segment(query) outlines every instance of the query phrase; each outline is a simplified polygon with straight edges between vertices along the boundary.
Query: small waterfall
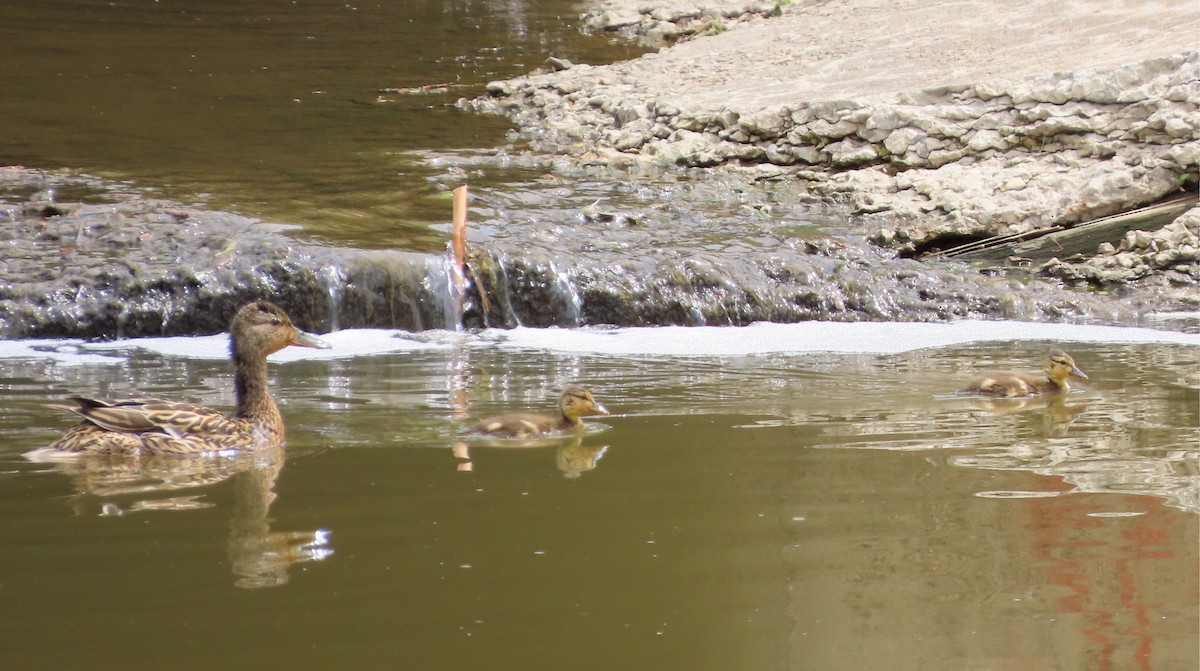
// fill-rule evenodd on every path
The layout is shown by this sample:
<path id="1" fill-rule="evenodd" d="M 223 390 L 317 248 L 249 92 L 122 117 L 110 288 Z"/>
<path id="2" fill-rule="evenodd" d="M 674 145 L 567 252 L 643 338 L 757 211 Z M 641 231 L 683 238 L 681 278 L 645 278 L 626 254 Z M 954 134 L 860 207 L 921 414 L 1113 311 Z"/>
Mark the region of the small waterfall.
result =
<path id="1" fill-rule="evenodd" d="M 443 256 L 385 250 L 372 250 L 339 254 L 333 264 L 340 268 L 339 323 L 342 328 L 399 328 L 413 330 L 437 328 L 454 328 L 454 303 L 450 292 L 453 285 L 451 263 Z"/>
<path id="2" fill-rule="evenodd" d="M 563 304 L 562 318 L 566 320 L 570 326 L 581 326 L 582 301 L 570 273 L 558 269 L 554 263 L 550 261 L 549 266 L 550 280 L 549 289 Z"/>
<path id="3" fill-rule="evenodd" d="M 1014 283 L 1011 278 L 982 276 L 970 269 L 921 265 L 917 261 L 880 259 L 875 250 L 831 245 L 827 248 L 779 247 L 762 257 L 739 258 L 657 253 L 653 259 L 616 263 L 606 259 L 554 256 L 535 248 L 473 249 L 467 282 L 456 283 L 457 266 L 448 255 L 382 250 L 342 250 L 317 247 L 286 259 L 239 258 L 218 267 L 183 266 L 146 274 L 107 272 L 63 279 L 48 298 L 17 285 L 12 297 L 0 297 L 0 337 L 128 337 L 224 332 L 233 313 L 251 299 L 268 298 L 283 305 L 295 321 L 309 328 L 390 328 L 411 330 L 599 325 L 744 324 L 756 321 L 936 320 L 965 317 L 1063 320 L 1076 315 L 1115 320 L 1132 313 L 1102 294 L 1065 293 L 1053 286 Z"/>
<path id="4" fill-rule="evenodd" d="M 126 338 L 126 325 L 132 311 L 128 302 L 124 302 L 120 304 L 120 308 L 116 318 L 116 325 L 115 338 L 119 340 Z"/>
<path id="5" fill-rule="evenodd" d="M 461 306 L 464 299 L 456 283 L 459 272 L 452 259 L 445 255 L 433 255 L 426 258 L 425 265 L 425 274 L 422 284 L 424 291 L 424 297 L 433 302 L 432 311 L 435 315 L 440 311 L 442 319 L 441 328 L 458 331 L 462 329 L 461 316 Z"/>
<path id="6" fill-rule="evenodd" d="M 342 294 L 347 278 L 345 272 L 337 265 L 332 264 L 321 267 L 317 272 L 317 282 L 325 291 L 328 297 L 329 331 L 336 331 L 340 329 L 339 320 L 341 309 Z"/>
<path id="7" fill-rule="evenodd" d="M 577 326 L 583 324 L 583 299 L 577 286 L 574 270 L 559 269 L 556 262 L 541 258 L 510 255 L 478 255 L 472 258 L 470 296 L 478 298 L 468 307 L 467 322 L 470 326 L 516 327 Z"/>
<path id="8" fill-rule="evenodd" d="M 496 259 L 496 269 L 497 281 L 504 290 L 499 293 L 502 297 L 501 307 L 502 313 L 506 318 L 511 316 L 512 325 L 518 327 L 523 326 L 522 322 L 513 307 L 510 286 L 506 266 L 507 260 L 503 254 L 497 254 Z"/>

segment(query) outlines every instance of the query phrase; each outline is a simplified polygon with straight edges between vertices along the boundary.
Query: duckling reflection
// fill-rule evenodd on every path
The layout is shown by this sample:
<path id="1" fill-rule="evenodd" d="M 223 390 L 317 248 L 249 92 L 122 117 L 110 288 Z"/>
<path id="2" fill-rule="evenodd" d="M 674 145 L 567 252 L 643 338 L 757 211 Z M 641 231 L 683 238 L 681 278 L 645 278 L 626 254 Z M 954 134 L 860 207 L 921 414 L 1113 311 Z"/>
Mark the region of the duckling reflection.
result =
<path id="1" fill-rule="evenodd" d="M 592 393 L 581 385 L 574 384 L 565 386 L 557 400 L 558 416 L 529 413 L 513 413 L 485 418 L 466 428 L 462 433 L 473 438 L 472 444 L 481 447 L 523 448 L 557 446 L 556 463 L 566 478 L 577 478 L 584 472 L 594 469 L 608 447 L 583 447 L 584 424 L 581 418 L 588 415 L 610 415 L 609 411 L 596 401 Z M 460 471 L 472 471 L 475 467 L 470 455 L 470 446 L 465 442 L 456 442 L 451 446 Z"/>
<path id="2" fill-rule="evenodd" d="M 204 501 L 204 495 L 191 492 L 232 478 L 235 494 L 234 512 L 230 521 L 227 553 L 237 587 L 258 588 L 285 584 L 288 580 L 288 568 L 295 563 L 323 560 L 333 553 L 326 530 L 304 531 L 273 531 L 270 527 L 269 509 L 277 495 L 273 490 L 285 462 L 282 445 L 251 452 L 187 456 L 91 454 L 76 454 L 71 457 L 52 460 L 55 470 L 70 477 L 76 492 L 71 505 L 77 515 L 117 516 L 149 511 L 176 511 L 215 507 L 214 503 Z"/>
<path id="3" fill-rule="evenodd" d="M 984 373 L 972 380 L 961 392 L 978 394 L 1002 398 L 1024 397 L 1068 392 L 1070 388 L 1068 378 L 1087 380 L 1088 376 L 1078 368 L 1072 357 L 1060 350 L 1051 353 L 1045 358 L 1043 372 L 1046 379 L 1039 379 L 1036 375 L 1009 371 L 996 371 Z"/>
<path id="4" fill-rule="evenodd" d="M 565 439 L 561 437 L 518 440 L 492 440 L 474 443 L 476 447 L 511 449 L 535 448 L 556 446 L 555 464 L 567 479 L 577 479 L 584 473 L 595 469 L 598 463 L 608 450 L 609 445 L 595 446 L 582 446 L 582 436 L 576 435 Z M 471 448 L 466 442 L 457 442 L 452 445 L 452 451 L 457 463 L 456 469 L 461 472 L 474 472 L 474 461 L 471 456 Z"/>
<path id="5" fill-rule="evenodd" d="M 597 447 L 583 446 L 577 442 L 573 444 L 560 446 L 556 452 L 556 465 L 567 479 L 577 479 L 585 472 L 595 469 L 600 459 L 605 455 L 609 446 L 605 445 Z"/>
<path id="6" fill-rule="evenodd" d="M 1087 404 L 1067 404 L 1063 395 L 1054 394 L 1046 396 L 1015 398 L 974 398 L 969 401 L 969 406 L 995 416 L 1041 411 L 1042 419 L 1046 434 L 1053 437 L 1064 437 L 1077 417 L 1087 410 Z"/>

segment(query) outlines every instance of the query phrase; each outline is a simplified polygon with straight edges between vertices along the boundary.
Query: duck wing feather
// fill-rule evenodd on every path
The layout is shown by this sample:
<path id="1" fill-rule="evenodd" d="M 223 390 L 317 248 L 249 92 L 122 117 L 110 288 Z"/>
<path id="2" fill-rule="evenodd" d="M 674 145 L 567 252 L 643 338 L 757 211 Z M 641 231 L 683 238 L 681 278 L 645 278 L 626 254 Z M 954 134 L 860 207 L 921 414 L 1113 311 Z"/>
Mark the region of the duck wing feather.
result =
<path id="1" fill-rule="evenodd" d="M 111 399 L 92 399 L 81 397 L 72 397 L 74 405 L 62 406 L 105 430 L 124 433 L 139 433 L 158 430 L 175 437 L 233 433 L 240 429 L 236 421 L 213 409 L 193 403 L 151 398 Z"/>

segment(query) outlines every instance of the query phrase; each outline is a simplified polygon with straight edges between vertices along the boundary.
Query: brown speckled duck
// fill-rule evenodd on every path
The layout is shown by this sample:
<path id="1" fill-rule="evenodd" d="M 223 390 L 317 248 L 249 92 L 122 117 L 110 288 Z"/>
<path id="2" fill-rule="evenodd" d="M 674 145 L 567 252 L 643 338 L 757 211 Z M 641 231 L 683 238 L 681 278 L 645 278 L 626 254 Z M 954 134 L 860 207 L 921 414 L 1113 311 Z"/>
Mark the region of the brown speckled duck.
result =
<path id="1" fill-rule="evenodd" d="M 524 438 L 566 435 L 579 430 L 583 427 L 582 417 L 586 415 L 609 415 L 608 411 L 594 400 L 592 393 L 581 385 L 568 385 L 561 393 L 558 404 L 560 413 L 557 417 L 539 414 L 517 413 L 486 418 L 468 428 L 465 433 L 506 438 Z"/>
<path id="2" fill-rule="evenodd" d="M 231 322 L 231 357 L 235 365 L 236 413 L 230 417 L 216 410 L 192 403 L 151 398 L 107 399 L 71 398 L 72 405 L 58 406 L 82 416 L 83 421 L 69 429 L 46 449 L 63 453 L 108 454 L 191 454 L 241 448 L 253 448 L 278 445 L 284 441 L 285 431 L 281 415 L 269 392 L 266 360 L 268 355 L 289 346 L 328 348 L 328 344 L 296 328 L 283 310 L 268 301 L 256 301 L 241 308 Z"/>
<path id="3" fill-rule="evenodd" d="M 997 371 L 985 373 L 977 377 L 961 391 L 965 393 L 973 393 L 1004 398 L 1021 397 L 1061 393 L 1069 390 L 1068 378 L 1088 379 L 1086 374 L 1077 367 L 1072 357 L 1062 351 L 1055 351 L 1045 358 L 1044 379 L 1025 373 L 1005 371 Z"/>

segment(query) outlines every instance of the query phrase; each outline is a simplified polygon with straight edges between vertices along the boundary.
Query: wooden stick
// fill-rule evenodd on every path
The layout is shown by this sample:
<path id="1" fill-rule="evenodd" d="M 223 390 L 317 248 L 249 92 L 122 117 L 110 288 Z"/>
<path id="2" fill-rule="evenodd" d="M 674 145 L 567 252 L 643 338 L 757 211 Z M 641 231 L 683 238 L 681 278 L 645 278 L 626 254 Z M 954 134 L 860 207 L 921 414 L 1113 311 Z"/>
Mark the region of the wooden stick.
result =
<path id="1" fill-rule="evenodd" d="M 452 240 L 452 248 L 456 265 L 459 271 L 459 282 L 465 275 L 464 269 L 466 261 L 466 225 L 468 194 L 468 188 L 465 184 L 452 189 L 452 204 L 453 212 L 452 221 L 453 225 Z"/>
<path id="2" fill-rule="evenodd" d="M 452 250 L 454 261 L 452 297 L 454 303 L 455 329 L 461 328 L 465 301 L 465 265 L 467 257 L 466 244 L 466 225 L 468 194 L 468 187 L 464 184 L 452 189 Z"/>
<path id="3" fill-rule="evenodd" d="M 454 285 L 455 316 L 457 321 L 456 328 L 461 327 L 465 297 L 465 265 L 467 256 L 466 245 L 466 224 L 468 200 L 468 187 L 464 184 L 452 189 L 452 251 L 455 264 Z M 455 411 L 456 418 L 465 419 L 468 415 L 469 400 L 466 389 L 466 362 L 464 357 L 460 366 L 456 366 L 457 373 L 454 378 L 456 386 L 451 395 L 451 401 Z M 457 462 L 457 471 L 468 472 L 474 470 L 467 444 L 462 442 L 454 442 L 451 448 Z M 461 356 L 466 357 L 466 350 L 458 350 Z"/>

